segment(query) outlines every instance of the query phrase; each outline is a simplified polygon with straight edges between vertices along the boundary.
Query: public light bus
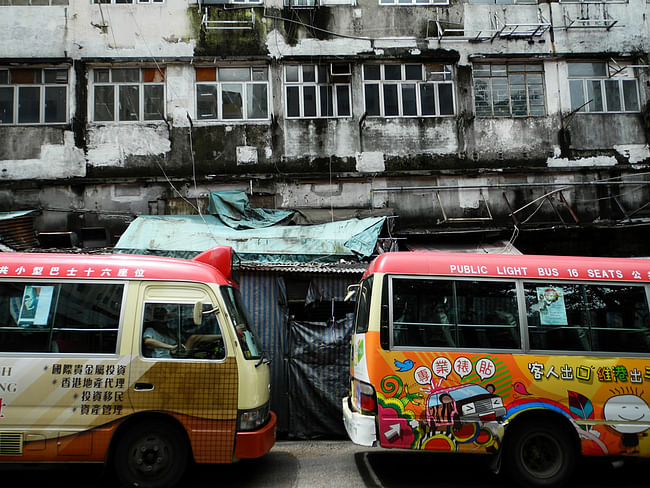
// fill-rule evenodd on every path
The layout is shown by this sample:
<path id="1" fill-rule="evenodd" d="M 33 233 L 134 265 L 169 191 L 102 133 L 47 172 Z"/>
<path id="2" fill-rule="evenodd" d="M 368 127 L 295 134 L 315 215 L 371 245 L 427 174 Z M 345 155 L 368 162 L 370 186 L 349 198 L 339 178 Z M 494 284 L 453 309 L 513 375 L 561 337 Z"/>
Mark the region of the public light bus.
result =
<path id="1" fill-rule="evenodd" d="M 267 362 L 251 330 L 233 274 L 234 253 L 230 247 L 216 247 L 188 260 L 132 255 L 91 255 L 44 253 L 1 253 L 0 261 L 0 463 L 95 462 L 110 464 L 124 485 L 153 488 L 174 486 L 180 479 L 189 463 L 229 463 L 238 459 L 263 456 L 275 443 L 276 415 L 269 410 L 270 374 Z"/>
<path id="2" fill-rule="evenodd" d="M 568 480 L 579 455 L 650 456 L 650 329 L 648 299 L 650 288 L 650 260 L 637 259 L 415 252 L 383 253 L 370 264 L 357 290 L 357 305 L 352 340 L 350 393 L 343 401 L 343 416 L 347 432 L 354 443 L 369 446 L 492 454 L 495 470 L 502 466 L 520 486 L 559 486 Z"/>

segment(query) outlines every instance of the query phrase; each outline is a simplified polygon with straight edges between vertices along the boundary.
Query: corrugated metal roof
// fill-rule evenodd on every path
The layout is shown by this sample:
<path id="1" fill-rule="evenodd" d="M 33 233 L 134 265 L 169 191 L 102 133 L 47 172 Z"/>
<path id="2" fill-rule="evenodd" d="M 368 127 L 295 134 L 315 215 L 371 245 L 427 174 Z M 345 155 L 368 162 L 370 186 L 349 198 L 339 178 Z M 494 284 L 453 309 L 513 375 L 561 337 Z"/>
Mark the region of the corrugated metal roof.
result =
<path id="1" fill-rule="evenodd" d="M 35 234 L 33 223 L 33 210 L 26 211 L 6 212 L 0 212 L 0 242 L 4 245 L 15 250 L 24 250 L 38 246 L 38 241 Z"/>
<path id="2" fill-rule="evenodd" d="M 368 264 L 364 262 L 312 263 L 278 263 L 256 262 L 241 262 L 241 270 L 252 271 L 282 272 L 285 273 L 321 273 L 344 274 L 362 274 L 365 270 Z"/>

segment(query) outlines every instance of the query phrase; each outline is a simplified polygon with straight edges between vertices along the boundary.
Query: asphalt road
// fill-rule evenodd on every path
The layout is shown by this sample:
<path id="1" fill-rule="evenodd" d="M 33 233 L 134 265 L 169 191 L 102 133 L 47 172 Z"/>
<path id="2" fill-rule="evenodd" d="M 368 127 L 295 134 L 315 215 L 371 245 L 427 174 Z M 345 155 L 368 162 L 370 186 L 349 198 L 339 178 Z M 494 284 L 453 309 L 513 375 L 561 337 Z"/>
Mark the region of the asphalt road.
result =
<path id="1" fill-rule="evenodd" d="M 279 441 L 269 454 L 259 459 L 247 460 L 231 465 L 192 466 L 180 486 L 184 488 L 405 488 L 470 488 L 507 487 L 511 485 L 506 477 L 490 472 L 486 456 L 466 454 L 428 453 L 386 450 L 356 446 L 348 441 Z M 18 480 L 10 485 L 28 488 L 47 484 L 47 488 L 119 488 L 117 482 L 96 465 L 67 464 L 63 466 L 24 465 L 0 465 L 0 476 L 7 480 Z M 650 484 L 650 459 L 629 461 L 622 466 L 616 467 L 602 458 L 584 458 L 579 465 L 571 488 L 647 488 Z"/>

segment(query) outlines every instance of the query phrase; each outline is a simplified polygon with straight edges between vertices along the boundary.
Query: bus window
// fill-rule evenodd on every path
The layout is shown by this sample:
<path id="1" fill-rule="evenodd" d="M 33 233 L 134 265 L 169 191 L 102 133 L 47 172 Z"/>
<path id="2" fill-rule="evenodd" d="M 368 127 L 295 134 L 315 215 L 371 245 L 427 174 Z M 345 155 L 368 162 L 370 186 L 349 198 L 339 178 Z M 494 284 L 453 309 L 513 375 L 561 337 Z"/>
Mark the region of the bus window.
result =
<path id="1" fill-rule="evenodd" d="M 145 303 L 142 345 L 143 356 L 152 358 L 205 359 L 224 359 L 226 354 L 223 338 L 214 314 L 206 314 L 199 325 L 194 323 L 193 314 L 194 304 L 164 303 Z"/>
<path id="2" fill-rule="evenodd" d="M 620 352 L 648 352 L 650 329 L 648 322 L 648 307 L 644 288 L 639 286 L 602 284 L 524 283 L 531 349 L 545 349 L 579 351 Z"/>
<path id="3" fill-rule="evenodd" d="M 7 352 L 84 353 L 116 353 L 116 348 L 124 285 L 112 283 L 93 283 L 85 282 L 73 283 L 3 282 L 0 286 L 0 350 Z"/>
<path id="4" fill-rule="evenodd" d="M 354 325 L 354 331 L 357 333 L 363 333 L 367 331 L 369 322 L 370 306 L 371 295 L 373 280 L 372 276 L 367 279 L 362 281 L 357 296 L 357 301 Z"/>
<path id="5" fill-rule="evenodd" d="M 243 354 L 246 359 L 258 359 L 262 358 L 262 350 L 250 326 L 251 322 L 247 315 L 240 292 L 236 289 L 232 287 L 222 287 L 222 294 L 238 338 Z"/>

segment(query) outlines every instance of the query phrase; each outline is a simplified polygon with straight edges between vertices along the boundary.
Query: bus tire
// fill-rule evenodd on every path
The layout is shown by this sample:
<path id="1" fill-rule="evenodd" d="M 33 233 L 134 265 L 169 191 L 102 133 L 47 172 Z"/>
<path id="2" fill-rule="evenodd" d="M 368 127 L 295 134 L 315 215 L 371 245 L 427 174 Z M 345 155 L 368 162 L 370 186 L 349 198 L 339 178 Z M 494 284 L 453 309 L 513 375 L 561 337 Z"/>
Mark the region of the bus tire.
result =
<path id="1" fill-rule="evenodd" d="M 117 476 L 124 486 L 144 488 L 168 488 L 177 484 L 185 472 L 188 462 L 188 451 L 185 440 L 177 428 L 168 423 L 151 421 L 143 421 L 129 426 L 118 443 L 114 455 L 114 466 Z"/>
<path id="2" fill-rule="evenodd" d="M 561 487 L 568 481 L 573 471 L 577 458 L 577 452 L 574 441 L 566 429 L 550 421 L 536 421 L 534 422 L 525 422 L 511 426 L 511 431 L 506 430 L 503 458 L 507 473 L 517 485 L 524 487 Z"/>

